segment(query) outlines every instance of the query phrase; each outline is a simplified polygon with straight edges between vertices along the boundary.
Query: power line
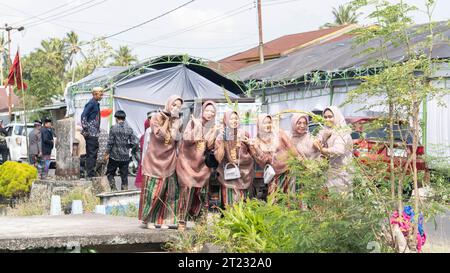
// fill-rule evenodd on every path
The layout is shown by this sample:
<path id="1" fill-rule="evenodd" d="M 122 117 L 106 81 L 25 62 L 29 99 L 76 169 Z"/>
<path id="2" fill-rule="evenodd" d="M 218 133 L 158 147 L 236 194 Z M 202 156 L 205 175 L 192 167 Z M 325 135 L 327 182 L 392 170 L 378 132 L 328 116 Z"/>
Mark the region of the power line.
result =
<path id="1" fill-rule="evenodd" d="M 282 1 L 284 0 L 280 0 L 276 1 L 267 1 L 270 3 L 264 3 L 263 1 L 262 5 L 265 6 L 270 6 L 282 4 L 293 2 L 303 1 L 301 0 L 288 0 Z"/>
<path id="2" fill-rule="evenodd" d="M 57 10 L 61 8 L 69 5 L 75 2 L 78 2 L 78 0 L 74 0 L 74 1 L 69 2 L 46 11 L 36 15 L 34 15 L 30 18 L 18 21 L 13 23 L 14 24 L 25 24 L 25 22 L 33 19 L 34 18 L 42 19 L 38 17 L 49 13 L 53 11 Z M 73 8 L 77 7 L 75 6 L 76 7 L 71 7 Z"/>
<path id="3" fill-rule="evenodd" d="M 218 16 L 202 21 L 198 23 L 179 30 L 169 33 L 160 36 L 150 40 L 145 41 L 142 43 L 146 43 L 148 42 L 150 43 L 167 39 L 187 32 L 196 29 L 206 26 L 231 17 L 247 11 L 252 9 L 255 7 L 251 7 L 249 8 L 247 7 L 252 5 L 252 2 L 232 10 L 226 12 Z M 247 9 L 241 10 L 244 8 L 246 8 Z"/>
<path id="4" fill-rule="evenodd" d="M 121 34 L 137 28 L 148 23 L 158 19 L 179 9 L 195 1 L 196 0 L 191 0 L 177 7 L 162 14 L 144 22 L 126 29 L 110 35 L 109 35 L 103 38 L 106 39 L 107 39 Z"/>
<path id="5" fill-rule="evenodd" d="M 48 22 L 53 21 L 59 18 L 68 16 L 85 10 L 90 8 L 101 4 L 109 0 L 103 0 L 103 1 L 95 3 L 86 7 L 67 13 L 62 14 L 62 13 L 53 18 L 51 18 L 47 20 L 43 19 L 46 21 L 39 22 L 32 24 L 27 27 L 28 29 Z M 93 1 L 88 1 L 91 2 Z M 48 16 L 51 17 L 53 16 Z M 88 3 L 87 1 L 86 3 Z"/>

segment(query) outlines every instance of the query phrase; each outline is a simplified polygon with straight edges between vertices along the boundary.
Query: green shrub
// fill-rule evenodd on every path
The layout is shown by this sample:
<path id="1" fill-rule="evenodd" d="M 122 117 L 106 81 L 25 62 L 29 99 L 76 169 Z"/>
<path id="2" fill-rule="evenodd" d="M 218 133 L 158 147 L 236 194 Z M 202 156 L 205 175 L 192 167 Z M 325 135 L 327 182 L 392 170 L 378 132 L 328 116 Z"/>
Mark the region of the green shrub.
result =
<path id="1" fill-rule="evenodd" d="M 29 192 L 31 186 L 33 182 L 37 177 L 37 169 L 33 166 L 16 162 L 8 161 L 0 166 L 0 195 L 3 195 L 5 197 L 13 197 L 22 196 Z"/>
<path id="2" fill-rule="evenodd" d="M 99 198 L 95 196 L 92 192 L 91 188 L 75 187 L 67 193 L 62 196 L 61 199 L 62 207 L 72 206 L 71 205 L 72 201 L 75 200 L 81 200 L 83 205 L 83 210 L 86 212 L 93 212 L 95 209 L 96 205 L 100 205 L 100 201 Z"/>

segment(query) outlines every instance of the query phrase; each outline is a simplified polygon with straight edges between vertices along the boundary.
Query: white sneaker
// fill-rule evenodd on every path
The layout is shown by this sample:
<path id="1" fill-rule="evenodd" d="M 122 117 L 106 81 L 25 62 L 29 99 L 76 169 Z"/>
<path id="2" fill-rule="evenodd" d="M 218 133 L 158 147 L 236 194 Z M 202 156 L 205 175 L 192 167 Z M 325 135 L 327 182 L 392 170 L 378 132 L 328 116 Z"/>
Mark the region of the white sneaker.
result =
<path id="1" fill-rule="evenodd" d="M 147 223 L 146 227 L 148 228 L 146 229 L 155 229 L 156 228 L 154 224 L 152 223 Z"/>
<path id="2" fill-rule="evenodd" d="M 162 224 L 160 228 L 161 229 L 169 229 L 169 226 L 165 224 Z"/>

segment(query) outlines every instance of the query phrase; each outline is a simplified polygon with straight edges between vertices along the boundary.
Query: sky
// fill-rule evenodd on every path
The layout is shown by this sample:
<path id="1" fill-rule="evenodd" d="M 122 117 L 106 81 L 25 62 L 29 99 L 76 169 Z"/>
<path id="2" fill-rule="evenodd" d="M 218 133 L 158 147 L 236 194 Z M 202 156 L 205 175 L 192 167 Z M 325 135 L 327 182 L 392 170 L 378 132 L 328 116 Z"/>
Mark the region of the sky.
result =
<path id="1" fill-rule="evenodd" d="M 115 49 L 122 45 L 128 45 L 139 60 L 167 54 L 186 54 L 215 61 L 256 46 L 258 42 L 257 10 L 254 0 L 186 0 L 130 0 L 126 1 L 122 0 L 16 0 L 12 1 L 0 0 L 0 27 L 4 27 L 5 22 L 14 27 L 24 26 L 25 30 L 20 32 L 16 31 L 11 32 L 12 46 L 12 54 L 20 45 L 21 54 L 25 55 L 39 47 L 41 40 L 53 37 L 62 37 L 71 30 L 75 31 L 83 42 L 96 37 L 114 34 L 159 16 L 186 3 L 186 5 L 146 24 L 108 39 L 109 44 Z M 262 0 L 263 38 L 265 42 L 290 34 L 315 30 L 325 23 L 333 21 L 332 8 L 348 2 L 348 0 Z M 437 21 L 450 19 L 450 0 L 438 0 L 432 19 Z M 419 11 L 414 13 L 415 23 L 423 23 L 427 21 L 426 15 Z M 403 1 L 423 9 L 425 0 L 405 0 Z M 360 24 L 370 24 L 363 14 L 360 18 Z"/>

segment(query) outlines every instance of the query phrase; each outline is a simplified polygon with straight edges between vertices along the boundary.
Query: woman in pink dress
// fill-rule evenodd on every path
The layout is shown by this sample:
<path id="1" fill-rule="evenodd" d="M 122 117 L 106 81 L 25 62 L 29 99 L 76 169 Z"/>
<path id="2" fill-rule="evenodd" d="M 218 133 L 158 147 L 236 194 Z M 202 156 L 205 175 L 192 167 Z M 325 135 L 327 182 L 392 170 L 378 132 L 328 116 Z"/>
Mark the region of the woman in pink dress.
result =
<path id="1" fill-rule="evenodd" d="M 179 115 L 183 101 L 181 97 L 173 95 L 168 99 L 164 110 L 159 112 L 152 117 L 151 122 L 151 130 L 149 143 L 142 164 L 142 172 L 145 177 L 142 198 L 142 221 L 149 228 L 155 228 L 155 224 L 159 224 L 164 229 L 169 228 L 168 224 L 177 224 L 177 212 L 179 196 L 179 190 L 178 181 L 175 169 L 176 169 L 177 155 L 176 150 L 178 135 L 180 134 L 181 122 Z"/>
<path id="2" fill-rule="evenodd" d="M 321 154 L 317 148 L 313 146 L 314 140 L 308 129 L 309 122 L 308 115 L 296 113 L 292 116 L 291 121 L 291 140 L 298 153 L 305 159 L 315 159 L 319 158 Z"/>
<path id="3" fill-rule="evenodd" d="M 270 115 L 261 115 L 258 117 L 257 128 L 257 138 L 253 145 L 250 145 L 250 150 L 257 164 L 263 169 L 268 164 L 272 167 L 275 172 L 275 175 L 268 185 L 268 194 L 271 194 L 275 192 L 279 189 L 285 193 L 291 192 L 293 189 L 287 163 L 288 158 L 290 153 L 295 155 L 296 151 L 286 133 L 281 129 L 274 129 L 272 118 Z"/>
<path id="4" fill-rule="evenodd" d="M 197 217 L 205 203 L 208 190 L 208 184 L 212 170 L 205 163 L 205 149 L 214 149 L 214 141 L 218 131 L 215 125 L 216 105 L 213 101 L 205 101 L 202 106 L 201 117 L 196 117 L 192 116 L 185 129 L 179 150 L 176 170 L 180 187 L 179 217 L 178 218 L 180 222 L 185 221 L 188 213 L 193 217 Z"/>
<path id="5" fill-rule="evenodd" d="M 221 201 L 224 208 L 228 207 L 234 203 L 244 199 L 248 196 L 248 190 L 252 183 L 254 175 L 254 161 L 250 153 L 248 143 L 248 134 L 238 127 L 240 127 L 239 116 L 236 111 L 229 111 L 225 113 L 223 120 L 223 131 L 217 137 L 215 141 L 215 156 L 219 164 L 217 171 L 217 179 L 221 186 Z M 229 163 L 234 165 L 229 166 L 232 167 L 236 166 L 241 177 L 234 179 L 225 179 L 228 177 L 224 177 L 224 168 Z"/>
<path id="6" fill-rule="evenodd" d="M 328 106 L 323 112 L 323 116 L 325 120 L 325 128 L 320 131 L 317 138 L 314 143 L 314 146 L 319 150 L 321 154 L 329 159 L 329 168 L 327 174 L 327 186 L 328 190 L 345 194 L 351 194 L 352 188 L 351 170 L 350 167 L 352 157 L 353 143 L 350 133 L 351 133 L 351 129 L 347 127 L 345 119 L 340 110 L 335 106 Z"/>

